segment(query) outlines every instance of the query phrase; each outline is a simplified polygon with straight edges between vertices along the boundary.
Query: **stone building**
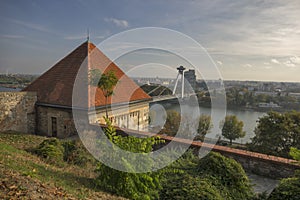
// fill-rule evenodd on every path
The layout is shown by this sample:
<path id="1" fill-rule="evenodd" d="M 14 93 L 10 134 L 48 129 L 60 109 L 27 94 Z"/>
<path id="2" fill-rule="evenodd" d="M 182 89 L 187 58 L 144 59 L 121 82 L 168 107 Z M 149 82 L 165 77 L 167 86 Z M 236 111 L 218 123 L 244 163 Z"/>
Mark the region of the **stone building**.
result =
<path id="1" fill-rule="evenodd" d="M 23 95 L 28 93 L 36 95 L 36 101 L 34 104 L 34 109 L 27 109 L 31 111 L 28 115 L 30 119 L 34 118 L 35 124 L 30 126 L 33 130 L 27 130 L 27 132 L 34 132 L 43 135 L 64 138 L 76 134 L 76 130 L 73 121 L 72 108 L 80 109 L 88 114 L 89 123 L 94 124 L 100 124 L 104 123 L 104 119 L 106 107 L 105 98 L 102 90 L 87 83 L 89 71 L 93 69 L 98 69 L 103 73 L 113 71 L 118 79 L 118 82 L 114 89 L 114 94 L 108 98 L 108 115 L 113 124 L 122 128 L 147 131 L 148 125 L 149 102 L 151 101 L 151 97 L 147 94 L 138 86 L 113 62 L 106 56 L 93 44 L 87 41 L 82 44 L 48 70 L 22 91 Z M 74 84 L 78 83 L 78 79 L 81 84 L 79 89 L 73 91 Z M 76 101 L 76 105 L 74 105 L 74 97 Z M 22 130 L 16 129 L 16 131 L 26 131 Z"/>
<path id="2" fill-rule="evenodd" d="M 184 72 L 184 75 L 185 79 L 189 84 L 188 88 L 187 85 L 188 84 L 184 84 L 186 85 L 185 91 L 189 93 L 191 93 L 195 92 L 196 86 L 196 79 L 195 70 L 191 69 L 188 69 L 190 70 Z"/>

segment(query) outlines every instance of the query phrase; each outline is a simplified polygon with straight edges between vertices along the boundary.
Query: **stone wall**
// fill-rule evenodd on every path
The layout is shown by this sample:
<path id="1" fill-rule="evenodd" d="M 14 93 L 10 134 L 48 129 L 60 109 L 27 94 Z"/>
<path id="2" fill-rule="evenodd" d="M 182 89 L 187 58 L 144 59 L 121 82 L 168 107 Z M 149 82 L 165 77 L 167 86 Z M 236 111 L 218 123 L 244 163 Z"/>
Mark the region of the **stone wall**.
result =
<path id="1" fill-rule="evenodd" d="M 72 116 L 72 110 L 70 109 L 66 109 L 50 107 L 43 106 L 37 105 L 37 116 L 38 118 L 37 131 L 39 135 L 50 136 L 52 136 L 60 138 L 64 138 L 69 137 L 76 134 L 77 133 L 75 127 Z M 55 134 L 53 129 L 57 129 Z M 53 121 L 55 118 L 55 124 Z"/>
<path id="2" fill-rule="evenodd" d="M 26 133 L 35 133 L 35 125 L 36 120 L 35 117 L 35 104 L 37 100 L 37 96 L 35 92 L 0 92 L 0 132 L 7 131 L 14 131 Z"/>
<path id="3" fill-rule="evenodd" d="M 249 151 L 231 148 L 229 147 L 210 144 L 196 141 L 191 141 L 187 139 L 176 138 L 169 136 L 163 135 L 159 135 L 161 139 L 163 139 L 167 142 L 158 146 L 155 148 L 160 148 L 172 141 L 176 144 L 177 143 L 181 145 L 187 145 L 193 148 L 198 152 L 199 149 L 204 150 L 218 152 L 223 155 L 234 159 L 238 162 L 243 166 L 244 170 L 252 173 L 277 179 L 280 178 L 284 178 L 293 176 L 295 170 L 300 170 L 300 165 L 295 160 L 258 153 Z M 138 136 L 145 136 L 156 135 L 148 132 L 135 131 L 131 130 L 117 129 L 119 134 L 127 135 L 128 134 Z"/>

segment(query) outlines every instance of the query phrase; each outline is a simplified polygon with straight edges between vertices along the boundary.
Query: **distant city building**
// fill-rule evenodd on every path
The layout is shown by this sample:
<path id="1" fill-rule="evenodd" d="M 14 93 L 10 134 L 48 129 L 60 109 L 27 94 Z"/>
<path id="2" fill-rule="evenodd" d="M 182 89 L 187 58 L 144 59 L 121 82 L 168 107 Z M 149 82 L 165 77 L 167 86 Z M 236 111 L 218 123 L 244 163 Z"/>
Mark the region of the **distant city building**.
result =
<path id="1" fill-rule="evenodd" d="M 300 98 L 300 93 L 288 93 L 289 96 L 297 98 Z"/>
<path id="2" fill-rule="evenodd" d="M 185 87 L 186 92 L 194 92 L 196 88 L 196 77 L 195 70 L 191 69 L 188 69 L 190 70 L 184 72 L 184 75 L 186 82 L 187 80 L 190 86 L 190 89 L 189 87 Z M 188 91 L 190 90 L 192 89 L 192 91 Z"/>
<path id="3" fill-rule="evenodd" d="M 281 107 L 277 104 L 272 102 L 268 103 L 259 103 L 259 107 L 262 108 L 276 108 Z"/>

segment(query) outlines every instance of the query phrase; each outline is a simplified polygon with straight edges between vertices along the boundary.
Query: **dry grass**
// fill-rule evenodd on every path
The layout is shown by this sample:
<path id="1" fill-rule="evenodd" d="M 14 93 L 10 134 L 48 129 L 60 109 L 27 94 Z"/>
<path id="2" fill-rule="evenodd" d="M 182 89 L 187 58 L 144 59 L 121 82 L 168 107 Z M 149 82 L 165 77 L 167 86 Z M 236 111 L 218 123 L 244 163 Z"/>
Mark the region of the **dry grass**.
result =
<path id="1" fill-rule="evenodd" d="M 96 175 L 94 172 L 94 165 L 89 165 L 86 167 L 81 167 L 65 163 L 64 167 L 60 167 L 48 164 L 38 157 L 29 151 L 38 146 L 45 139 L 45 137 L 15 133 L 0 133 L 0 178 L 2 181 L 0 188 L 0 193 L 4 196 L 0 196 L 0 199 L 9 199 L 13 198 L 30 199 L 109 199 L 122 199 L 121 197 L 117 197 L 107 193 L 97 190 L 92 182 Z"/>

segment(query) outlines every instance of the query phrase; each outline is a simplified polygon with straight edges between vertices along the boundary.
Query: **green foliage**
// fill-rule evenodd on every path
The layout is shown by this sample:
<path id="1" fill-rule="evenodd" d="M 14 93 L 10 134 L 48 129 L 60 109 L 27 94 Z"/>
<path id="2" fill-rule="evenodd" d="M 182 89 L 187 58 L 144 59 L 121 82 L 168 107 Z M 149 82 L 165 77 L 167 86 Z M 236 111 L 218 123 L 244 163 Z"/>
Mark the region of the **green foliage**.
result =
<path id="1" fill-rule="evenodd" d="M 300 162 L 300 150 L 296 148 L 292 147 L 291 146 L 290 151 L 289 153 L 292 158 Z"/>
<path id="2" fill-rule="evenodd" d="M 104 96 L 107 97 L 111 96 L 113 94 L 113 90 L 118 81 L 117 76 L 116 78 L 115 72 L 111 71 L 109 71 L 107 72 L 102 74 L 100 79 L 98 83 L 98 87 L 102 89 L 104 93 Z"/>
<path id="3" fill-rule="evenodd" d="M 118 79 L 116 76 L 114 71 L 108 71 L 105 73 L 100 73 L 102 72 L 98 69 L 93 69 L 89 71 L 89 84 L 90 84 L 99 88 L 102 90 L 105 97 L 106 105 L 106 117 L 108 117 L 108 110 L 107 106 L 108 102 L 108 97 L 112 96 L 114 88 L 118 81 Z"/>
<path id="4" fill-rule="evenodd" d="M 91 69 L 89 72 L 88 77 L 89 75 L 88 79 L 89 77 L 89 84 L 93 86 L 98 87 L 98 84 L 101 77 L 101 73 L 102 74 L 100 70 L 98 69 Z"/>
<path id="5" fill-rule="evenodd" d="M 164 127 L 160 132 L 160 134 L 166 134 L 170 136 L 175 136 L 177 133 L 179 129 L 181 118 L 180 114 L 177 111 L 173 110 L 168 110 L 167 112 L 166 121 Z"/>
<path id="6" fill-rule="evenodd" d="M 299 200 L 300 198 L 300 178 L 299 174 L 298 176 L 296 175 L 295 177 L 283 179 L 281 180 L 279 185 L 273 190 L 268 199 L 269 200 L 280 200 L 284 199 L 289 200 Z"/>
<path id="7" fill-rule="evenodd" d="M 161 190 L 160 195 L 160 199 L 165 200 L 174 199 L 181 200 L 179 199 L 186 200 L 192 200 L 196 199 L 203 200 L 221 200 L 223 199 L 217 188 L 213 185 L 212 185 L 211 181 L 207 179 L 203 179 L 199 177 L 195 177 L 188 174 L 183 174 L 185 175 L 177 176 L 173 176 L 169 177 L 169 180 L 167 185 Z"/>
<path id="8" fill-rule="evenodd" d="M 99 175 L 95 181 L 96 185 L 105 190 L 118 195 L 133 199 L 149 199 L 158 198 L 158 190 L 161 188 L 160 181 L 161 172 L 137 173 L 130 173 L 116 170 L 109 167 L 99 162 L 96 172 L 97 171 Z M 130 152 L 139 153 L 148 153 L 152 151 L 152 146 L 159 143 L 164 142 L 157 137 L 142 138 L 138 138 L 131 136 L 124 137 L 117 135 L 114 127 L 112 126 L 110 121 L 106 117 L 107 127 L 105 133 L 110 141 L 111 141 L 115 144 L 120 148 Z M 117 163 L 125 168 L 129 170 L 133 167 L 129 164 L 136 159 L 135 155 L 130 155 L 130 157 L 115 158 L 115 155 L 108 154 L 104 156 L 110 157 L 111 159 L 115 159 L 115 163 Z M 141 168 L 145 169 L 152 166 L 151 160 L 146 158 L 143 163 L 139 163 Z"/>
<path id="9" fill-rule="evenodd" d="M 222 129 L 222 135 L 226 138 L 230 140 L 230 144 L 232 144 L 232 140 L 233 140 L 244 137 L 246 133 L 243 130 L 243 122 L 238 120 L 238 118 L 234 115 L 228 115 L 230 116 L 226 116 L 225 119 L 221 125 Z"/>
<path id="10" fill-rule="evenodd" d="M 42 142 L 35 150 L 35 153 L 39 156 L 46 160 L 48 162 L 52 164 L 55 164 L 62 165 L 64 156 L 64 148 L 59 140 L 55 138 L 51 139 L 47 139 Z"/>
<path id="11" fill-rule="evenodd" d="M 99 163 L 97 170 L 99 175 L 95 181 L 98 186 L 106 191 L 132 199 L 218 199 L 230 199 L 234 200 L 245 199 L 252 199 L 254 194 L 249 180 L 240 164 L 233 160 L 225 157 L 217 153 L 210 153 L 205 157 L 200 159 L 193 154 L 192 149 L 184 154 L 181 158 L 162 170 L 146 173 L 129 173 L 116 170 Z M 141 153 L 147 153 L 152 151 L 152 145 L 162 142 L 159 139 L 147 138 L 124 137 L 117 135 L 115 129 L 107 119 L 107 126 L 105 132 L 110 141 L 117 145 L 124 150 Z M 116 160 L 116 163 L 131 168 L 127 161 L 131 161 L 136 158 L 132 154 L 130 158 L 115 158 L 126 162 L 124 163 Z M 148 167 L 152 165 L 151 161 L 145 160 L 140 167 Z M 114 155 L 108 154 L 113 159 Z"/>
<path id="12" fill-rule="evenodd" d="M 210 131 L 213 126 L 213 124 L 211 122 L 211 117 L 208 115 L 204 115 L 202 114 L 199 119 L 198 134 L 195 139 L 199 139 L 203 141 L 206 134 Z"/>
<path id="13" fill-rule="evenodd" d="M 268 193 L 266 192 L 262 192 L 264 193 L 259 193 L 254 196 L 253 197 L 251 200 L 267 200 L 268 198 Z"/>
<path id="14" fill-rule="evenodd" d="M 229 158 L 227 158 L 218 153 L 210 152 L 207 156 L 201 159 L 198 164 L 196 170 L 197 174 L 202 177 L 211 180 L 213 185 L 217 187 L 221 192 L 221 197 L 227 197 L 224 199 L 249 199 L 253 197 L 253 193 L 250 182 L 246 174 L 241 165 L 234 160 Z"/>
<path id="15" fill-rule="evenodd" d="M 300 112 L 291 111 L 293 112 L 280 113 L 276 112 L 270 112 L 265 116 L 261 117 L 258 121 L 258 125 L 255 129 L 255 136 L 252 140 L 251 144 L 249 144 L 249 149 L 253 151 L 257 151 L 262 153 L 285 157 L 289 158 L 290 147 L 292 147 L 300 149 Z"/>
<path id="16" fill-rule="evenodd" d="M 80 166 L 86 166 L 88 162 L 89 163 L 94 163 L 94 159 L 93 158 L 86 150 L 82 144 L 78 141 L 59 141 L 61 140 L 54 138 L 50 138 L 52 139 L 47 139 L 42 142 L 37 148 L 33 150 L 36 154 L 44 159 L 48 162 L 52 164 L 55 164 L 59 166 L 63 166 L 64 162 L 68 162 L 70 164 L 74 164 Z"/>
<path id="17" fill-rule="evenodd" d="M 296 170 L 295 173 L 294 177 L 285 179 L 282 179 L 278 187 L 274 189 L 270 196 L 269 200 L 274 200 L 278 199 L 282 197 L 286 199 L 290 199 L 292 200 L 296 199 L 300 199 L 300 170 Z M 292 147 L 291 147 L 289 153 L 291 157 L 299 162 L 300 162 L 300 150 L 296 148 Z"/>
<path id="18" fill-rule="evenodd" d="M 210 152 L 206 157 L 200 159 L 195 156 L 191 150 L 183 155 L 180 159 L 168 167 L 183 171 L 180 173 L 166 174 L 163 183 L 163 188 L 160 193 L 160 198 L 165 199 L 239 199 L 252 199 L 254 196 L 250 182 L 243 169 L 239 163 L 232 159 L 227 158 L 217 153 Z"/>
<path id="19" fill-rule="evenodd" d="M 69 162 L 67 163 L 73 164 L 84 167 L 85 165 L 86 167 L 88 163 L 94 164 L 95 160 L 87 151 L 80 141 L 72 140 L 74 141 L 66 141 L 62 142 L 62 144 L 64 148 L 64 161 Z"/>
<path id="20" fill-rule="evenodd" d="M 160 132 L 160 134 L 165 134 L 170 136 L 174 136 L 178 133 L 178 137 L 186 138 L 190 138 L 194 137 L 196 141 L 197 140 L 203 140 L 205 136 L 210 130 L 212 128 L 211 117 L 207 115 L 201 115 L 199 119 L 199 123 L 197 120 L 195 123 L 198 123 L 198 127 L 196 136 L 195 133 L 196 127 L 193 122 L 194 120 L 189 118 L 188 116 L 181 116 L 177 111 L 173 110 L 168 110 L 167 113 L 166 121 L 163 128 Z M 182 123 L 182 128 L 180 128 L 180 123 Z M 179 130 L 182 129 L 184 130 Z"/>

